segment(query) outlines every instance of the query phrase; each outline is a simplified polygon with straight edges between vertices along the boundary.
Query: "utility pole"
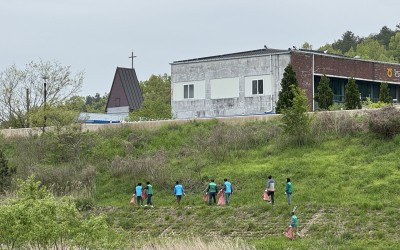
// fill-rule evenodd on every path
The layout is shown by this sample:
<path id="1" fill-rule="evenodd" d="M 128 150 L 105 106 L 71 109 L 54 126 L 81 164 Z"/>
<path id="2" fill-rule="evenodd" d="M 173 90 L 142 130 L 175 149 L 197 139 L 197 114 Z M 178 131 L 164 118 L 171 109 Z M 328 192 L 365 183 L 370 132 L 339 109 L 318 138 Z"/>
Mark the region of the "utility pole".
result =
<path id="1" fill-rule="evenodd" d="M 26 88 L 26 101 L 27 105 L 26 110 L 27 108 L 26 114 L 27 112 L 26 123 L 26 127 L 28 128 L 30 127 L 29 122 L 29 111 L 30 105 L 29 92 L 29 88 Z"/>
<path id="2" fill-rule="evenodd" d="M 46 75 L 41 78 L 44 80 L 44 119 L 43 130 L 43 134 L 45 131 L 46 124 L 47 118 L 46 114 L 47 98 L 47 82 L 45 82 L 49 79 L 48 78 Z"/>

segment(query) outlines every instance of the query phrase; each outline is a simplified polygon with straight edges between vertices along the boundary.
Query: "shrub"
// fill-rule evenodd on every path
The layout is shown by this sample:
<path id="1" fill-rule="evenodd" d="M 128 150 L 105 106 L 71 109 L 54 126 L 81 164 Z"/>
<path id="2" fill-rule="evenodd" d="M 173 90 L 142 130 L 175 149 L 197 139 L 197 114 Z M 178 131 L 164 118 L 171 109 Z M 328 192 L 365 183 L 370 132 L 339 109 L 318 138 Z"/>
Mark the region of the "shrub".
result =
<path id="1" fill-rule="evenodd" d="M 15 199 L 9 199 L 5 201 L 5 205 L 0 205 L 0 246 L 4 246 L 8 249 L 30 249 L 33 247 L 39 249 L 76 249 L 80 248 L 89 249 L 117 249 L 116 243 L 121 242 L 123 244 L 123 234 L 117 233 L 106 224 L 104 217 L 98 216 L 92 216 L 88 219 L 85 219 L 79 214 L 72 201 L 68 199 L 56 199 L 41 183 L 32 176 L 25 181 L 19 181 L 17 196 Z"/>
<path id="2" fill-rule="evenodd" d="M 297 144 L 301 145 L 305 144 L 310 132 L 311 126 L 311 118 L 308 113 L 308 101 L 304 91 L 298 87 L 292 87 L 295 94 L 293 100 L 293 106 L 284 110 L 283 111 L 283 115 L 282 119 L 283 125 L 282 125 L 284 132 L 294 138 Z"/>
<path id="3" fill-rule="evenodd" d="M 374 112 L 371 112 L 369 122 L 369 129 L 376 134 L 389 139 L 400 133 L 400 111 L 393 107 L 389 106 L 381 109 Z"/>
<path id="4" fill-rule="evenodd" d="M 365 130 L 368 126 L 367 119 L 360 117 L 364 116 L 355 116 L 351 113 L 347 111 L 336 111 L 334 112 L 319 112 L 315 117 L 312 124 L 312 129 L 314 136 L 321 136 L 326 134 L 345 135 Z"/>

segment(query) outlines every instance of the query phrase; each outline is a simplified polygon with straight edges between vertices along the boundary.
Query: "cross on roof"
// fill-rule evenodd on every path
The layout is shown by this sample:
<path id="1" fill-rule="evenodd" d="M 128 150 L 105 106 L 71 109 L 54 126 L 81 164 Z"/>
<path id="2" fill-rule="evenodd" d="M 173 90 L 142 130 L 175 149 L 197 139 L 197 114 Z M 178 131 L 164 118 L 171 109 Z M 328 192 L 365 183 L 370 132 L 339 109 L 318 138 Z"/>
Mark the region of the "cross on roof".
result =
<path id="1" fill-rule="evenodd" d="M 134 54 L 132 50 L 131 55 L 129 58 L 131 58 L 132 64 L 132 70 L 134 68 L 133 65 L 133 61 L 135 57 L 136 57 L 138 56 L 134 56 Z"/>

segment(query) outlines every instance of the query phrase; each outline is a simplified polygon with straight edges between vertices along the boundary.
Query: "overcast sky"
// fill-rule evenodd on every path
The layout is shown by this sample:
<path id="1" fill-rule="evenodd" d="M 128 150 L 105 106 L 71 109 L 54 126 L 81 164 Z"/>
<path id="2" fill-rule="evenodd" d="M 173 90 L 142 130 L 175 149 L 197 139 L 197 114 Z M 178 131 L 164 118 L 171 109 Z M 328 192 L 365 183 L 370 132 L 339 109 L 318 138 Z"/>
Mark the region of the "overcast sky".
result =
<path id="1" fill-rule="evenodd" d="M 109 93 L 116 67 L 131 67 L 130 55 L 132 50 L 136 56 L 134 64 L 139 80 L 146 80 L 153 74 L 170 74 L 170 62 L 181 60 L 258 49 L 266 45 L 271 48 L 282 49 L 301 45 L 306 41 L 313 45 L 314 49 L 338 39 L 348 30 L 359 36 L 367 36 L 372 33 L 378 33 L 381 27 L 386 25 L 393 30 L 400 21 L 400 0 L 337 0 L 333 1 L 313 0 L 246 0 L 240 1 L 230 0 L 51 0 L 0 0 L 0 72 L 14 64 L 21 68 L 31 61 L 48 60 L 71 66 L 73 72 L 86 71 L 81 96 Z"/>

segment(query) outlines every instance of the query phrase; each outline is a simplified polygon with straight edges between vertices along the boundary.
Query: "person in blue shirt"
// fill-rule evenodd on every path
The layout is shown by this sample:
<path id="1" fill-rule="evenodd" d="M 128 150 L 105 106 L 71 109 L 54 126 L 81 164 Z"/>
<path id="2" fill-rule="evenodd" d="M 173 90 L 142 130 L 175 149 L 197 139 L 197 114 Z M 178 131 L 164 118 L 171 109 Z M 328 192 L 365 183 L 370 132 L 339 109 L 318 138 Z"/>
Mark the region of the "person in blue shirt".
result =
<path id="1" fill-rule="evenodd" d="M 139 206 L 143 206 L 142 193 L 142 184 L 140 183 L 138 183 L 135 189 L 136 197 L 137 201 L 137 205 Z"/>
<path id="2" fill-rule="evenodd" d="M 225 201 L 226 205 L 229 205 L 230 203 L 230 196 L 233 192 L 231 183 L 226 179 L 228 178 L 225 178 L 224 181 L 224 186 L 223 188 L 225 197 Z"/>
<path id="3" fill-rule="evenodd" d="M 178 204 L 179 206 L 181 201 L 182 195 L 186 195 L 184 191 L 184 189 L 182 185 L 179 181 L 176 181 L 176 184 L 174 188 L 174 195 L 175 195 L 177 199 Z"/>

